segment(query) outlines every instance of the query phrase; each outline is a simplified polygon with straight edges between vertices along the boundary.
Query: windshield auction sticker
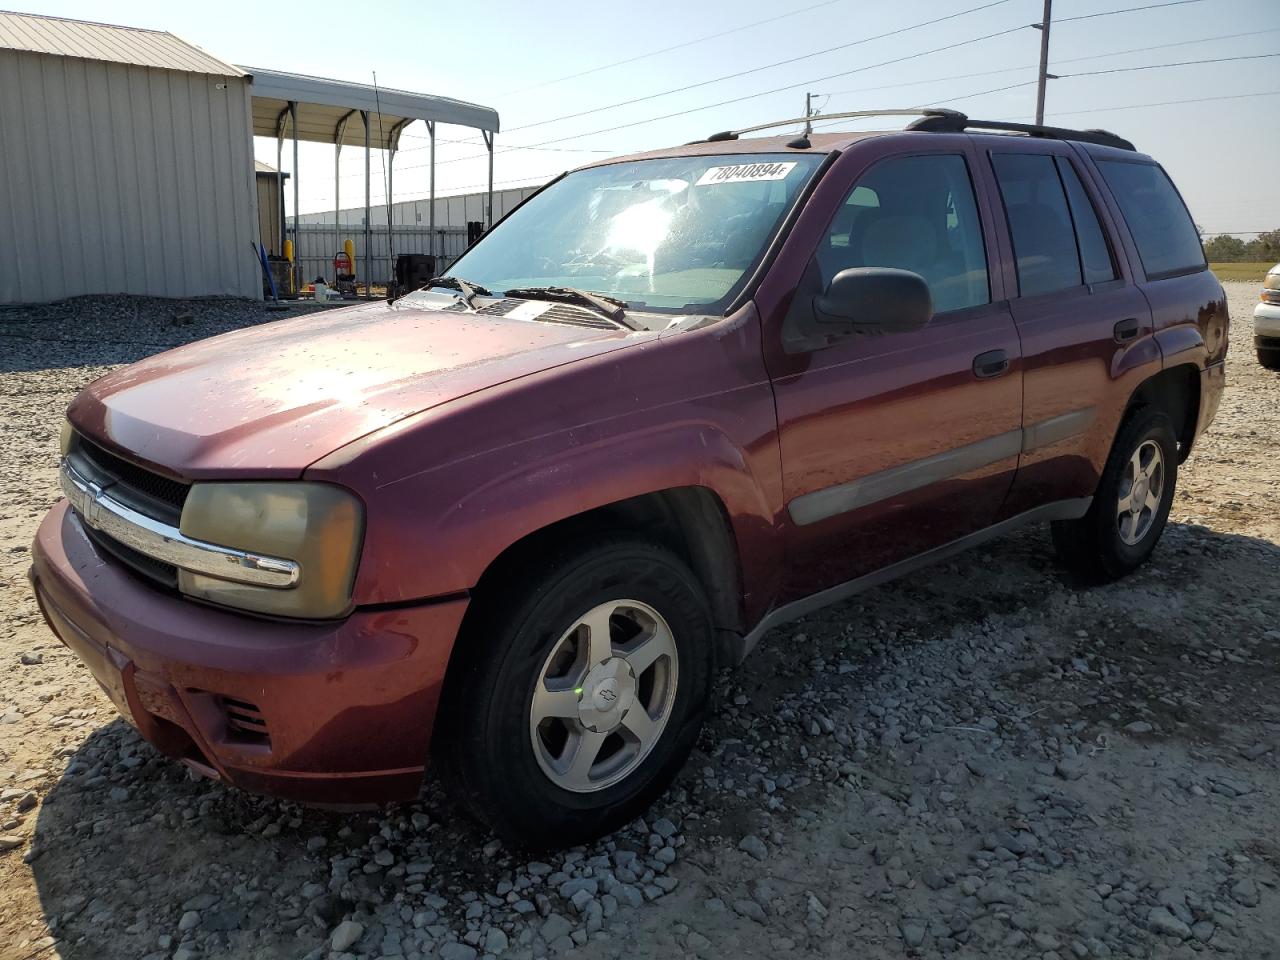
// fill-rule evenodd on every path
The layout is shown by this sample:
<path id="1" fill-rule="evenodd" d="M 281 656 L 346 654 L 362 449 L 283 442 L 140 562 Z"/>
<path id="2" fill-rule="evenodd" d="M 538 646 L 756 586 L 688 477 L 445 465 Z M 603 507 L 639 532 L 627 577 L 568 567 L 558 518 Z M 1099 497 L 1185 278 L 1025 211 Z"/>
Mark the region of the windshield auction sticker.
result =
<path id="1" fill-rule="evenodd" d="M 696 185 L 709 185 L 730 183 L 784 180 L 797 165 L 797 162 L 771 162 L 767 163 L 753 163 L 711 167 L 697 180 Z"/>

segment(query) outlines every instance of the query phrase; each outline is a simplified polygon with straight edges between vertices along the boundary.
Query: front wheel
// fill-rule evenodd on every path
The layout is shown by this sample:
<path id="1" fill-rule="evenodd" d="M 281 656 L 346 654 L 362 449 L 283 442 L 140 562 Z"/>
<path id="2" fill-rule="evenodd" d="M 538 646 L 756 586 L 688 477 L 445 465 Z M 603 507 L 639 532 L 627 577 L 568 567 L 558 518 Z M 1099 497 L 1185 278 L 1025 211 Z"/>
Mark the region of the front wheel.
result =
<path id="1" fill-rule="evenodd" d="M 519 582 L 490 582 L 478 591 L 446 682 L 435 743 L 437 756 L 457 798 L 506 839 L 528 848 L 563 846 L 587 841 L 631 821 L 665 789 L 691 750 L 708 708 L 715 666 L 714 630 L 702 585 L 680 559 L 662 547 L 641 541 L 621 540 L 566 548 L 538 575 Z"/>
<path id="2" fill-rule="evenodd" d="M 1057 521 L 1052 524 L 1052 536 L 1057 553 L 1065 565 L 1084 578 L 1100 583 L 1121 578 L 1143 564 L 1154 550 L 1165 527 L 1175 491 L 1178 466 L 1178 446 L 1172 423 L 1164 413 L 1151 407 L 1140 407 L 1126 420 L 1118 434 L 1088 513 L 1079 520 Z"/>
<path id="3" fill-rule="evenodd" d="M 1257 356 L 1259 364 L 1267 369 L 1274 370 L 1280 370 L 1280 349 L 1264 348 L 1259 347 L 1257 350 Z"/>

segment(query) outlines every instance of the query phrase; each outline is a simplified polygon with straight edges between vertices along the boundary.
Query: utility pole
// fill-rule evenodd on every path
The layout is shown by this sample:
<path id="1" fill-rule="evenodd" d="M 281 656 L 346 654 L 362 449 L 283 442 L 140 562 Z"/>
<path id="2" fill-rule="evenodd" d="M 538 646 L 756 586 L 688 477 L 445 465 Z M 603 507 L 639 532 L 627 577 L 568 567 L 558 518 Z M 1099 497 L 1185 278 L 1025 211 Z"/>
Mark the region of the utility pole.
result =
<path id="1" fill-rule="evenodd" d="M 812 116 L 811 103 L 812 94 L 806 91 L 805 100 L 805 117 L 806 119 L 804 132 L 804 136 L 807 137 L 812 133 L 812 124 L 811 120 Z"/>
<path id="2" fill-rule="evenodd" d="M 1044 0 L 1043 18 L 1041 23 L 1031 25 L 1041 31 L 1041 40 L 1039 70 L 1039 74 L 1035 120 L 1036 125 L 1043 125 L 1044 119 L 1044 108 L 1047 80 L 1052 76 L 1047 73 L 1051 17 L 1051 8 L 1052 0 Z"/>

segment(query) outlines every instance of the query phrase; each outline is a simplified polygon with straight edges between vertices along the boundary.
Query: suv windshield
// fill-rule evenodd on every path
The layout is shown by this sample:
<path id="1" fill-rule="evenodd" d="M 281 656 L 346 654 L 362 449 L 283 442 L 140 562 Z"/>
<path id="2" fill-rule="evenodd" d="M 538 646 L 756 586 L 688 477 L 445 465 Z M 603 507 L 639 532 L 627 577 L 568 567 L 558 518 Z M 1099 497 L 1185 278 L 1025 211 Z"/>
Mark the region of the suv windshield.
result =
<path id="1" fill-rule="evenodd" d="M 524 203 L 449 268 L 449 273 L 490 289 L 496 296 L 509 289 L 552 286 L 577 288 L 616 297 L 633 308 L 664 312 L 719 313 L 762 257 L 768 243 L 823 158 L 811 155 L 770 154 L 690 157 L 625 162 L 573 172 Z"/>

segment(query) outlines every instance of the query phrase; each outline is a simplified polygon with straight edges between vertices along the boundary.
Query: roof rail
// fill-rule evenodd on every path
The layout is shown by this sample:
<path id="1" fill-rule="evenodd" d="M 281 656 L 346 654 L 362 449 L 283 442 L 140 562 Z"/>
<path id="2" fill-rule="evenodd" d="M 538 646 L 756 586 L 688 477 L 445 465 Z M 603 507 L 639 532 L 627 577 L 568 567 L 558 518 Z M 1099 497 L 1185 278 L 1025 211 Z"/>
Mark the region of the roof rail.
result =
<path id="1" fill-rule="evenodd" d="M 1109 131 L 1098 129 L 1080 130 L 1050 126 L 1009 122 L 972 119 L 957 111 L 936 111 L 924 116 L 908 125 L 909 130 L 937 132 L 963 132 L 967 130 L 991 130 L 1023 133 L 1035 137 L 1069 140 L 1097 144 L 1132 151 L 1137 150 L 1133 143 Z"/>
<path id="2" fill-rule="evenodd" d="M 718 142 L 738 139 L 741 135 L 767 129 L 795 124 L 809 123 L 816 119 L 826 120 L 883 116 L 914 116 L 926 119 L 935 118 L 945 121 L 955 118 L 966 119 L 963 113 L 939 108 L 908 108 L 904 109 L 883 109 L 834 113 L 786 119 L 756 125 L 736 130 L 714 133 L 702 141 L 692 142 Z"/>

